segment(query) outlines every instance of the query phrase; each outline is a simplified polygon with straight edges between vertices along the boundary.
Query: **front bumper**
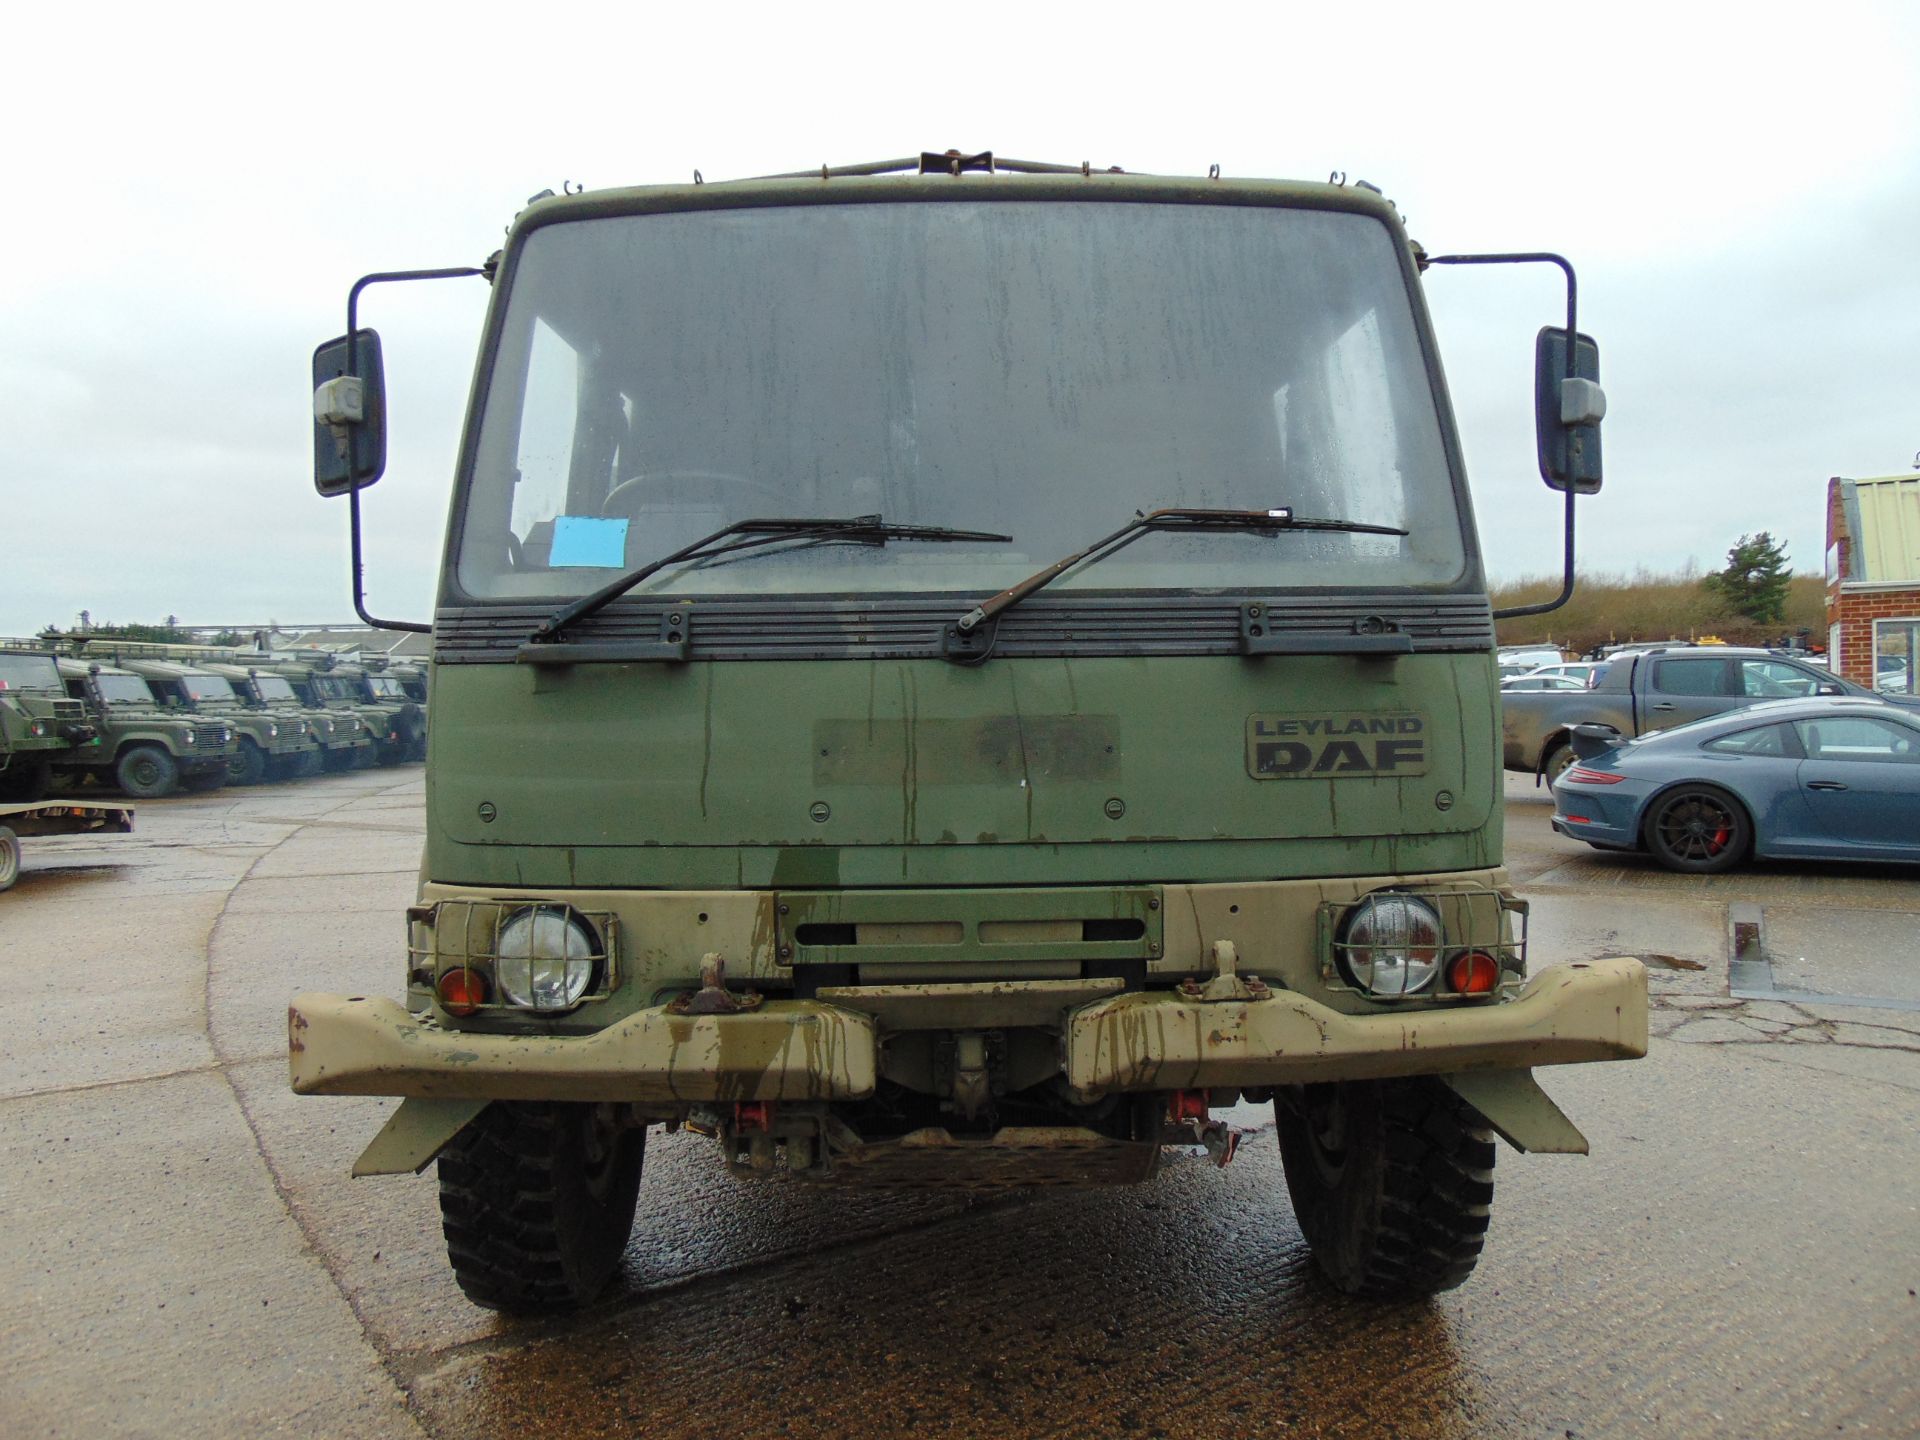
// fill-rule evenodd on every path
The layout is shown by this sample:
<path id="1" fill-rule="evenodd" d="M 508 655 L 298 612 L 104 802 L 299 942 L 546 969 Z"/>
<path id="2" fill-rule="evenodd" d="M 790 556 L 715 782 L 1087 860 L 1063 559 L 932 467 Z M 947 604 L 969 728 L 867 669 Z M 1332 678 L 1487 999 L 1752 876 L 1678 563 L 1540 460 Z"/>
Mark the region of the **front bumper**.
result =
<path id="1" fill-rule="evenodd" d="M 310 1094 L 369 1094 L 430 1098 L 588 1100 L 687 1104 L 718 1101 L 855 1100 L 873 1094 L 878 1067 L 879 1027 L 870 1015 L 816 1001 L 770 1001 L 754 1012 L 728 1015 L 669 1015 L 662 1006 L 637 1012 L 598 1032 L 581 1036 L 497 1035 L 451 1030 L 423 1022 L 391 1000 L 312 994 L 297 996 L 289 1009 L 290 1078 L 295 1092 Z M 1549 967 L 1506 1003 L 1348 1016 L 1286 989 L 1264 1000 L 1201 1002 L 1172 991 L 1135 992 L 1078 1006 L 1061 1015 L 1061 1062 L 1068 1084 L 1085 1099 L 1113 1092 L 1264 1086 L 1636 1058 L 1647 1051 L 1646 972 L 1638 960 L 1618 958 Z"/>

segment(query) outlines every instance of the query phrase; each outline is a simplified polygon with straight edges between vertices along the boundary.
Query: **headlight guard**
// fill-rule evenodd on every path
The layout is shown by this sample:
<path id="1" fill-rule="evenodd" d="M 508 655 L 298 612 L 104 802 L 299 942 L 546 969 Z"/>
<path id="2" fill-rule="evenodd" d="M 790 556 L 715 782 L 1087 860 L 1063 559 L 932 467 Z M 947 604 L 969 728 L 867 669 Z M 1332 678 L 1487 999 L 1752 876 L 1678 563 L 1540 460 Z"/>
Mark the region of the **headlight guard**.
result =
<path id="1" fill-rule="evenodd" d="M 1372 891 L 1346 902 L 1325 902 L 1319 908 L 1319 949 L 1322 980 L 1333 987 L 1349 989 L 1372 1001 L 1487 1001 L 1526 976 L 1528 906 L 1524 900 L 1488 886 L 1421 889 L 1393 887 Z M 1472 988 L 1456 989 L 1452 978 L 1453 962 L 1473 951 L 1497 966 L 1496 982 L 1488 988 L 1483 966 L 1468 964 L 1461 973 L 1478 975 Z"/>

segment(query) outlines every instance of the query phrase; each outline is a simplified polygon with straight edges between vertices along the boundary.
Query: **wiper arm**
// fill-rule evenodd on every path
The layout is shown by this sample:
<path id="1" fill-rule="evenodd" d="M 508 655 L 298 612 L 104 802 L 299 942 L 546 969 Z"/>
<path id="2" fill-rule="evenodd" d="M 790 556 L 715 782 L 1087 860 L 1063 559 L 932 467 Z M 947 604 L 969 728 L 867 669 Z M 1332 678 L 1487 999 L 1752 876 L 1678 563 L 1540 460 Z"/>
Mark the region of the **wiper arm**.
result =
<path id="1" fill-rule="evenodd" d="M 1122 528 L 995 595 L 958 619 L 957 628 L 965 636 L 1074 568 L 1106 557 L 1152 531 L 1242 532 L 1260 534 L 1277 534 L 1292 531 L 1313 531 L 1375 534 L 1404 537 L 1410 532 L 1400 528 L 1343 520 L 1295 516 L 1290 506 L 1258 510 L 1167 508 L 1137 515 Z"/>
<path id="2" fill-rule="evenodd" d="M 889 524 L 878 514 L 843 518 L 759 518 L 739 521 L 711 533 L 666 556 L 627 572 L 603 587 L 562 607 L 532 632 L 532 644 L 554 643 L 568 626 L 600 610 L 658 572 L 679 562 L 802 540 L 835 539 L 876 545 L 895 540 L 1010 542 L 1012 536 L 937 526 Z"/>

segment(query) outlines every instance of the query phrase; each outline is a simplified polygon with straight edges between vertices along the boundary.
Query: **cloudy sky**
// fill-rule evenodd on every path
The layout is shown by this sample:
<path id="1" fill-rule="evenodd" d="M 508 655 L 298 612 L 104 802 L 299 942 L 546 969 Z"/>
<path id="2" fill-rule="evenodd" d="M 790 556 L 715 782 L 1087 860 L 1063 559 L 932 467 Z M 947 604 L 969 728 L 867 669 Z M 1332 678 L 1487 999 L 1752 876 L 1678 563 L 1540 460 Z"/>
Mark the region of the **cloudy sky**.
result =
<path id="1" fill-rule="evenodd" d="M 1557 248 L 1581 269 L 1582 327 L 1600 338 L 1608 397 L 1606 492 L 1582 506 L 1582 564 L 1596 571 L 1714 565 L 1743 530 L 1784 535 L 1797 568 L 1819 569 L 1826 477 L 1907 472 L 1920 448 L 1920 87 L 1914 6 L 1364 6 L 1347 21 L 1289 6 L 678 7 L 547 4 L 532 6 L 34 6 L 9 21 L 5 253 L 0 314 L 0 634 L 94 618 L 304 622 L 349 619 L 345 507 L 311 490 L 310 351 L 341 328 L 346 286 L 370 269 L 478 263 L 528 196 L 548 187 L 719 179 L 954 147 L 1147 171 L 1323 179 L 1335 169 L 1382 186 L 1430 251 Z M 471 281 L 375 291 L 367 316 L 386 339 L 393 433 L 388 477 L 366 498 L 371 606 L 387 616 L 428 616 L 453 454 L 486 288 Z M 1559 305 L 1550 276 L 1503 270 L 1434 272 L 1428 283 L 1495 577 L 1542 573 L 1558 565 L 1558 500 L 1537 482 L 1530 434 L 1531 334 Z"/>

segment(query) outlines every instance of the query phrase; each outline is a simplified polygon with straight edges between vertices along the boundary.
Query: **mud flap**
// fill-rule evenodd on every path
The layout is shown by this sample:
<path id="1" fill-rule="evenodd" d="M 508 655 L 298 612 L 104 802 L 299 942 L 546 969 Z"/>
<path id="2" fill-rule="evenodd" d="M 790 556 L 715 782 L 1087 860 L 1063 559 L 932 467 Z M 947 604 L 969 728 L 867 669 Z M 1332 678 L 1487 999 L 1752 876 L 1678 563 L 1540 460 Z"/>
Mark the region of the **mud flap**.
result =
<path id="1" fill-rule="evenodd" d="M 1483 1117 L 1488 1126 L 1520 1152 L 1589 1154 L 1588 1140 L 1536 1083 L 1531 1068 L 1464 1072 L 1440 1077 Z"/>
<path id="2" fill-rule="evenodd" d="M 415 1173 L 425 1169 L 454 1138 L 492 1102 L 486 1099 L 405 1098 L 355 1162 L 350 1173 L 354 1177 Z"/>

